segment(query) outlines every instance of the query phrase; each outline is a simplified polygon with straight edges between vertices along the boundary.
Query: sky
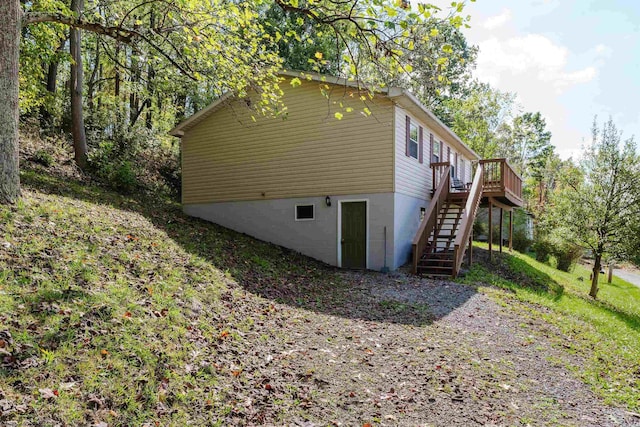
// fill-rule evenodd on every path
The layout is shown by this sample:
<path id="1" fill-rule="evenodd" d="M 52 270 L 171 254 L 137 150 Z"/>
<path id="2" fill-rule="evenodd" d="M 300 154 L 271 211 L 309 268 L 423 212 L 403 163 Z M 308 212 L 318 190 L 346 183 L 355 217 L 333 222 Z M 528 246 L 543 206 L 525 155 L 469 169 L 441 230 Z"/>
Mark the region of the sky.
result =
<path id="1" fill-rule="evenodd" d="M 612 117 L 618 128 L 623 131 L 623 140 L 635 134 L 637 142 L 640 138 L 640 0 L 478 0 L 466 4 L 465 13 L 471 16 L 470 29 L 463 30 L 469 42 L 479 47 L 475 77 L 501 90 L 517 93 L 517 100 L 524 111 L 540 112 L 545 119 L 558 153 L 563 158 L 578 157 L 584 144 L 591 142 L 591 127 L 596 114 L 600 123 Z M 431 1 L 442 6 L 443 1 Z"/>

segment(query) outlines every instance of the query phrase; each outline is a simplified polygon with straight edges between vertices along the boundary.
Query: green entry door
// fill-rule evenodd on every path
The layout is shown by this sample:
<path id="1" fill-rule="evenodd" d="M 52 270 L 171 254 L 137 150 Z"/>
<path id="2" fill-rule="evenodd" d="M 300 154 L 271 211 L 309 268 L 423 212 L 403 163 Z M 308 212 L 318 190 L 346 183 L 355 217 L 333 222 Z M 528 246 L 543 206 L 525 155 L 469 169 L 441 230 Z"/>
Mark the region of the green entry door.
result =
<path id="1" fill-rule="evenodd" d="M 367 215 L 366 202 L 346 202 L 342 203 L 341 222 L 341 266 L 345 268 L 362 269 L 366 268 L 366 260 L 367 244 L 366 240 L 367 224 Z"/>

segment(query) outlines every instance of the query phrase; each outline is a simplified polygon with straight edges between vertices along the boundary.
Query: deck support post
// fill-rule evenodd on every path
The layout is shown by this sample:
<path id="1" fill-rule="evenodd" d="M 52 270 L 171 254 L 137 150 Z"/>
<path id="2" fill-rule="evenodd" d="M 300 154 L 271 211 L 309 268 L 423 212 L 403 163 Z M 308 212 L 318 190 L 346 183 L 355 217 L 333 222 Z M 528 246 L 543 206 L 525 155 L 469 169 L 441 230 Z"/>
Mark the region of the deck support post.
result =
<path id="1" fill-rule="evenodd" d="M 513 209 L 509 211 L 509 252 L 513 252 Z"/>
<path id="2" fill-rule="evenodd" d="M 499 247 L 499 252 L 502 253 L 503 251 L 503 219 L 504 211 L 502 207 L 500 207 L 499 222 L 499 228 L 500 226 L 499 233 L 499 240 L 500 238 Z"/>
<path id="3" fill-rule="evenodd" d="M 489 227 L 489 236 L 488 240 L 489 256 L 491 262 L 493 258 L 492 251 L 493 229 L 492 212 L 493 208 L 493 204 L 490 199 L 489 204 L 489 213 L 488 217 Z"/>

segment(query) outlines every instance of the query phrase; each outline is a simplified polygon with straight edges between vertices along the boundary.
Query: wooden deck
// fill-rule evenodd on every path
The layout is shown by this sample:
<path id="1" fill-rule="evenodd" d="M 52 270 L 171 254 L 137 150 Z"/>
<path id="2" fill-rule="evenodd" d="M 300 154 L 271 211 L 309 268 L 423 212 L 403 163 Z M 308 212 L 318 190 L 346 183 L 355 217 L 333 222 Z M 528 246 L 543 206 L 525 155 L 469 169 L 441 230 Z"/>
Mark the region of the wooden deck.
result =
<path id="1" fill-rule="evenodd" d="M 517 207 L 523 206 L 522 191 L 522 178 L 515 172 L 510 164 L 503 158 L 496 159 L 480 160 L 483 170 L 482 191 L 481 206 L 488 206 L 490 202 L 497 206 L 501 205 L 506 208 Z M 444 168 L 450 166 L 448 162 L 432 163 L 433 173 L 433 188 L 432 193 L 438 186 Z M 454 200 L 466 200 L 469 194 L 469 190 L 456 190 L 452 189 L 449 193 L 448 198 Z M 466 183 L 468 189 L 471 183 Z"/>
<path id="2" fill-rule="evenodd" d="M 483 189 L 481 204 L 483 206 L 488 205 L 491 200 L 510 207 L 523 207 L 522 190 L 522 178 L 515 172 L 510 164 L 504 159 L 496 159 L 480 160 L 484 170 Z"/>

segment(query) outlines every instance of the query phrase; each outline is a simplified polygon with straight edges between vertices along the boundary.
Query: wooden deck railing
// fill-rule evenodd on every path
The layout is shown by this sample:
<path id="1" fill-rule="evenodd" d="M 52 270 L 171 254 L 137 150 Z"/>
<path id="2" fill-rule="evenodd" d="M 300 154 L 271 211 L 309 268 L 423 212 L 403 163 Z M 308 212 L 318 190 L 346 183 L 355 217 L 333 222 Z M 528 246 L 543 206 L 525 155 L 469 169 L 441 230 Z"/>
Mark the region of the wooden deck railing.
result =
<path id="1" fill-rule="evenodd" d="M 431 163 L 432 173 L 432 195 L 438 187 L 443 176 L 443 173 L 446 167 L 450 169 L 451 164 L 448 162 L 440 162 L 438 163 Z"/>
<path id="2" fill-rule="evenodd" d="M 436 163 L 431 165 L 436 170 L 435 164 L 440 172 L 439 176 L 434 173 L 433 180 L 434 183 L 438 182 L 437 188 L 434 184 L 435 191 L 424 217 L 416 234 L 412 242 L 413 260 L 412 270 L 413 274 L 417 274 L 418 263 L 427 246 L 429 237 L 435 227 L 440 209 L 447 200 L 450 190 L 450 174 L 451 166 L 446 162 L 443 167 Z"/>
<path id="3" fill-rule="evenodd" d="M 468 244 L 473 225 L 483 192 L 483 183 L 485 179 L 483 171 L 484 169 L 483 164 L 479 164 L 476 170 L 470 191 L 461 217 L 459 226 L 454 243 L 454 258 L 452 276 L 456 278 L 463 260 L 466 245 Z"/>
<path id="4" fill-rule="evenodd" d="M 506 159 L 502 158 L 500 159 L 494 159 L 480 160 L 479 165 L 483 167 L 483 191 L 486 193 L 507 193 L 518 201 L 522 202 L 522 179 L 513 169 Z"/>

